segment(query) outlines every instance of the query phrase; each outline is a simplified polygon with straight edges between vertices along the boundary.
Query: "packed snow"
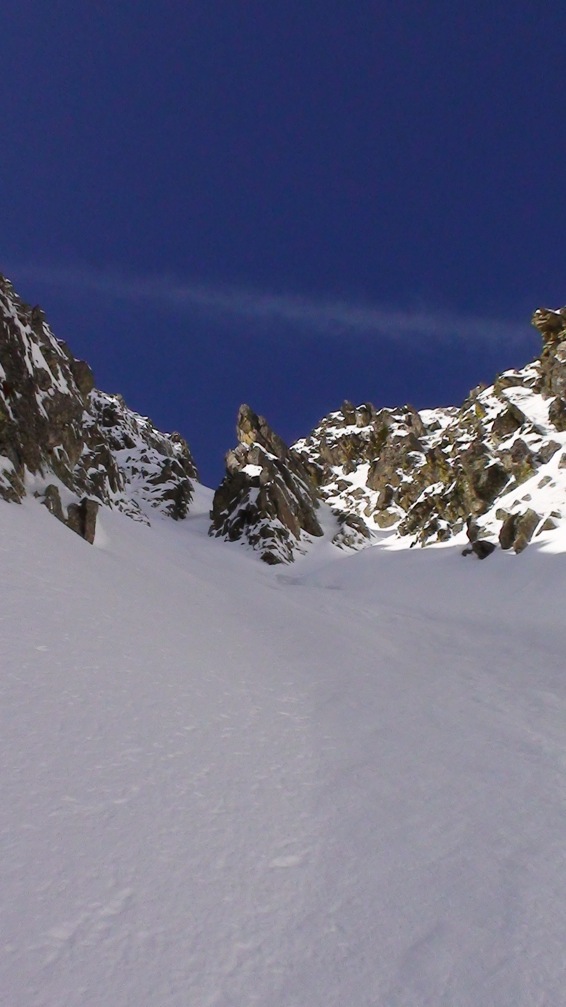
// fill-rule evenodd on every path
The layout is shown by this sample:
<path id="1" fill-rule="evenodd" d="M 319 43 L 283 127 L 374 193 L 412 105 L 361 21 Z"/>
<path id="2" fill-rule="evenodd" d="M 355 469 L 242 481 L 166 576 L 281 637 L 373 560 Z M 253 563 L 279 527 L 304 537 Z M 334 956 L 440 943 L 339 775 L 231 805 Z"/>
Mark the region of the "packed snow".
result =
<path id="1" fill-rule="evenodd" d="M 199 488 L 193 513 L 183 523 L 153 518 L 151 528 L 103 508 L 92 548 L 28 497 L 21 506 L 0 501 L 3 601 L 0 619 L 1 685 L 2 876 L 0 1001 L 10 1007 L 560 1007 L 566 1003 L 566 695 L 565 552 L 556 552 L 560 530 L 536 540 L 521 557 L 499 551 L 483 563 L 461 556 L 462 543 L 409 551 L 384 533 L 376 546 L 352 555 L 321 541 L 291 567 L 266 567 L 245 547 L 207 538 L 210 493 Z"/>

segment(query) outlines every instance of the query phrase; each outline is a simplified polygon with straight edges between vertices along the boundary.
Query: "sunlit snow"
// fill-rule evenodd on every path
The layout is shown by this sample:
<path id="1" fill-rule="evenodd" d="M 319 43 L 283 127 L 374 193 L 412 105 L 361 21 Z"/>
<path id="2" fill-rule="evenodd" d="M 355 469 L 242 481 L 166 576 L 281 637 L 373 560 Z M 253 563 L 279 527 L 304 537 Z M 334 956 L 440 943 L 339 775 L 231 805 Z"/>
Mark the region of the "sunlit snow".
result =
<path id="1" fill-rule="evenodd" d="M 521 557 L 499 551 L 484 563 L 461 557 L 461 544 L 422 550 L 370 548 L 358 554 L 343 553 L 322 541 L 290 568 L 266 567 L 250 551 L 207 538 L 209 493 L 199 488 L 196 511 L 183 523 L 156 518 L 150 528 L 103 509 L 93 548 L 56 521 L 32 498 L 19 506 L 0 502 L 3 601 L 1 613 L 2 932 L 0 1001 L 10 1007 L 558 1007 L 565 1003 L 566 891 L 566 629 L 564 618 L 566 555 L 550 553 L 542 535 Z"/>

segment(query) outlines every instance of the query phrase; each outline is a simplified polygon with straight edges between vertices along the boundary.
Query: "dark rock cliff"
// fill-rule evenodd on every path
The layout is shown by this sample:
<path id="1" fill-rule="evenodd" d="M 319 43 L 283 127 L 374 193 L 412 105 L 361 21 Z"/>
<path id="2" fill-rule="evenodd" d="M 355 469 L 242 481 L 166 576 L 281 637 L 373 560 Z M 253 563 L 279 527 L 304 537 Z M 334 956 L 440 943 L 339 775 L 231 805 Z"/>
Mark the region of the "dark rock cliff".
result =
<path id="1" fill-rule="evenodd" d="M 147 419 L 129 410 L 120 396 L 111 396 L 95 389 L 89 365 L 74 358 L 65 344 L 55 338 L 40 308 L 27 306 L 17 295 L 9 281 L 0 276 L 0 498 L 19 502 L 29 492 L 42 499 L 52 514 L 88 540 L 93 542 L 97 509 L 101 505 L 117 508 L 131 517 L 145 521 L 155 508 L 175 518 L 184 518 L 191 499 L 196 471 L 188 446 L 180 436 L 159 433 Z"/>

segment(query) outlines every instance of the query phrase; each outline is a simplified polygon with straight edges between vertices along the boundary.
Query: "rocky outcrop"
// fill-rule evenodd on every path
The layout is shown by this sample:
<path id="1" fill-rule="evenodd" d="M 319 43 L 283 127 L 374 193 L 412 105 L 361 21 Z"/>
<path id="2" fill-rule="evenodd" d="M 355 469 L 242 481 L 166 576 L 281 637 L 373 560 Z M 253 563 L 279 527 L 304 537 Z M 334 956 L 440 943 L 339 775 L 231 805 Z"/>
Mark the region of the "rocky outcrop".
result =
<path id="1" fill-rule="evenodd" d="M 293 561 L 296 552 L 304 552 L 311 540 L 323 537 L 319 493 L 310 471 L 300 455 L 290 450 L 280 437 L 272 431 L 266 420 L 242 404 L 238 414 L 236 432 L 239 444 L 226 455 L 226 476 L 213 498 L 211 535 L 234 541 L 241 540 L 252 546 L 266 563 L 273 564 Z M 338 519 L 328 509 L 323 507 L 334 544 L 344 548 L 358 548 L 369 536 L 367 528 L 355 515 L 340 514 Z"/>
<path id="2" fill-rule="evenodd" d="M 469 528 L 471 520 L 476 531 L 469 550 L 483 559 L 501 539 L 501 546 L 520 552 L 536 534 L 552 530 L 561 519 L 566 491 L 561 459 L 566 459 L 566 307 L 557 311 L 538 309 L 532 320 L 544 339 L 541 357 L 522 369 L 508 371 L 498 377 L 492 386 L 475 388 L 460 408 L 415 411 L 410 405 L 400 409 L 376 409 L 368 402 L 357 408 L 348 402 L 322 420 L 309 436 L 292 447 L 302 458 L 323 499 L 336 510 L 357 515 L 371 529 L 390 530 L 416 544 L 445 541 Z"/>
<path id="3" fill-rule="evenodd" d="M 18 502 L 29 492 L 42 499 L 52 514 L 90 542 L 94 540 L 96 514 L 100 505 L 114 507 L 134 518 L 146 521 L 154 508 L 176 518 L 185 517 L 197 473 L 187 445 L 179 435 L 160 434 L 148 419 L 128 410 L 121 396 L 110 396 L 95 389 L 92 372 L 86 363 L 75 359 L 66 345 L 55 338 L 40 308 L 27 306 L 17 295 L 9 281 L 0 276 L 0 498 Z"/>
<path id="4" fill-rule="evenodd" d="M 543 347 L 539 364 L 539 378 L 538 387 L 542 394 L 548 396 L 558 396 L 563 400 L 566 396 L 566 306 L 556 311 L 545 308 L 537 309 L 532 318 L 532 323 L 539 331 L 543 340 Z"/>
<path id="5" fill-rule="evenodd" d="M 89 466 L 90 478 L 104 491 L 105 462 L 109 463 L 113 460 L 119 471 L 129 503 L 134 505 L 140 514 L 147 518 L 154 509 L 176 519 L 183 519 L 187 515 L 193 492 L 193 481 L 197 479 L 197 470 L 186 442 L 179 433 L 165 434 L 157 430 L 149 419 L 129 410 L 120 394 L 112 396 L 94 389 L 89 396 L 90 414 L 86 421 L 89 431 L 89 446 L 85 458 Z"/>
<path id="6" fill-rule="evenodd" d="M 320 537 L 323 533 L 317 517 L 317 495 L 301 458 L 293 455 L 278 435 L 273 432 L 263 417 L 257 415 L 246 405 L 242 405 L 238 414 L 236 432 L 239 444 L 226 455 L 226 476 L 214 495 L 210 534 L 234 541 L 242 539 L 258 551 L 265 562 L 272 564 L 292 561 L 296 550 L 300 550 L 311 537 Z"/>

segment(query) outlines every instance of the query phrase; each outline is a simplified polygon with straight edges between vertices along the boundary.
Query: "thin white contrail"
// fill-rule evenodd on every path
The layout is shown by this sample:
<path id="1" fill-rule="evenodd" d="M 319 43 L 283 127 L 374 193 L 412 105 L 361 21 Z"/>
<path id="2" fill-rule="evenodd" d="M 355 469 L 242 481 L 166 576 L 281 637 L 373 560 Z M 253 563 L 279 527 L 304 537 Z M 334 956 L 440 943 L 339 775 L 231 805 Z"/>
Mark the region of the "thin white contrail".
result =
<path id="1" fill-rule="evenodd" d="M 12 271 L 15 279 L 45 284 L 75 292 L 95 293 L 121 300 L 136 301 L 150 300 L 187 313 L 199 313 L 223 319 L 239 319 L 274 324 L 281 323 L 304 335 L 337 337 L 351 335 L 393 340 L 397 338 L 421 341 L 425 338 L 438 342 L 467 341 L 491 343 L 524 341 L 529 327 L 499 319 L 466 315 L 459 312 L 402 309 L 323 298 L 312 298 L 287 294 L 272 294 L 231 286 L 184 282 L 165 276 L 135 277 L 107 271 L 73 267 L 49 267 L 34 265 L 19 265 Z"/>

